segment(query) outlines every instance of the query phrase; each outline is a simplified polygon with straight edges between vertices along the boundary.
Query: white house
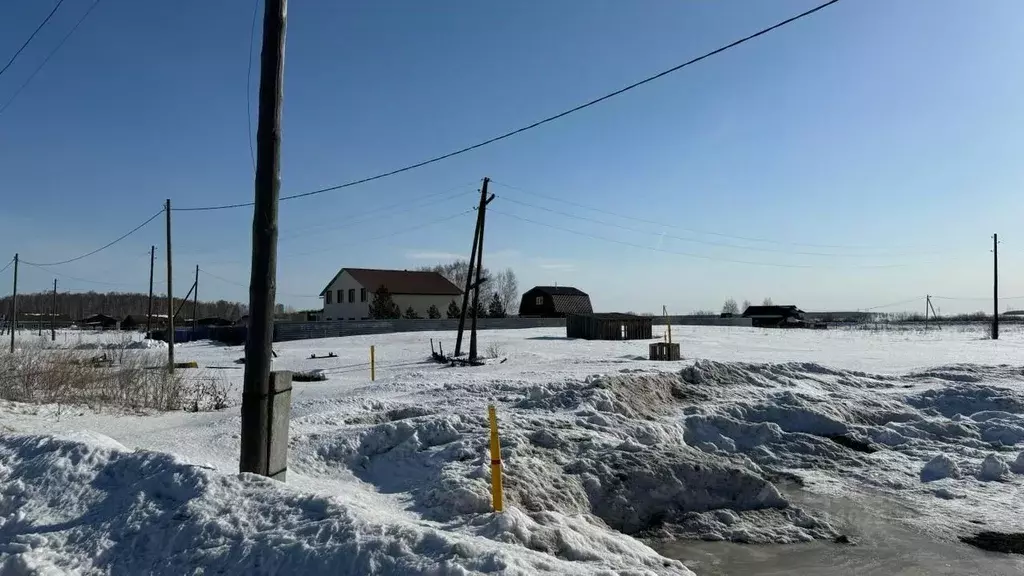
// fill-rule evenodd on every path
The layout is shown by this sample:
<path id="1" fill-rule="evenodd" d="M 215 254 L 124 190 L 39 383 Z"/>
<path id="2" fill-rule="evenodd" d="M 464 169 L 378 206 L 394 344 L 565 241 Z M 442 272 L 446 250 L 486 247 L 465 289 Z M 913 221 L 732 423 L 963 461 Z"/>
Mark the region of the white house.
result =
<path id="1" fill-rule="evenodd" d="M 383 285 L 388 289 L 394 301 L 403 313 L 411 306 L 421 318 L 428 318 L 428 309 L 432 304 L 444 316 L 452 300 L 461 306 L 462 291 L 443 276 L 435 272 L 349 268 L 342 268 L 321 293 L 324 305 L 323 320 L 364 320 L 370 317 L 369 308 L 376 290 Z"/>

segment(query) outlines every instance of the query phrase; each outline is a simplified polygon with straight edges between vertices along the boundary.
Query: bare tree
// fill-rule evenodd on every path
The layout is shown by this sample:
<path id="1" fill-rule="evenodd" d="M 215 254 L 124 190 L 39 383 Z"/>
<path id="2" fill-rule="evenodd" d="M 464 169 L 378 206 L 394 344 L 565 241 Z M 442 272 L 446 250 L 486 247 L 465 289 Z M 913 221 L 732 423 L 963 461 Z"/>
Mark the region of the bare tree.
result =
<path id="1" fill-rule="evenodd" d="M 750 301 L 745 299 L 742 304 L 742 311 L 744 311 L 751 306 L 751 302 Z"/>
<path id="2" fill-rule="evenodd" d="M 771 297 L 765 297 L 762 303 L 763 306 L 773 306 L 773 302 Z"/>
<path id="3" fill-rule="evenodd" d="M 729 298 L 724 302 L 722 309 L 722 314 L 728 314 L 735 315 L 739 314 L 739 307 L 737 303 L 734 298 Z"/>
<path id="4" fill-rule="evenodd" d="M 506 268 L 497 274 L 493 280 L 492 285 L 501 302 L 502 309 L 507 314 L 512 314 L 517 313 L 519 305 L 519 298 L 518 281 L 515 272 L 510 268 Z"/>

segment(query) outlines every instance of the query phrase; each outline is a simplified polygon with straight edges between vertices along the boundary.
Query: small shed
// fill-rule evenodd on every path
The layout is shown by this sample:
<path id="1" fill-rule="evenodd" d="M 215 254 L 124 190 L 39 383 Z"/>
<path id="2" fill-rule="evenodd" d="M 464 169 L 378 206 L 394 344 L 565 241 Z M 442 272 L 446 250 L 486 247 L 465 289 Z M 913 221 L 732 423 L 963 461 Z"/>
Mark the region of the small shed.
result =
<path id="1" fill-rule="evenodd" d="M 652 317 L 618 313 L 606 313 L 592 314 L 570 314 L 566 316 L 566 333 L 568 338 L 578 338 L 590 340 L 624 340 L 653 339 Z"/>
<path id="2" fill-rule="evenodd" d="M 574 287 L 542 286 L 536 286 L 523 294 L 519 310 L 519 317 L 561 318 L 573 314 L 593 314 L 593 308 L 588 294 Z"/>
<path id="3" fill-rule="evenodd" d="M 96 329 L 104 329 L 115 328 L 118 324 L 119 321 L 115 318 L 102 314 L 94 314 L 79 321 L 78 326 Z"/>
<path id="4" fill-rule="evenodd" d="M 792 327 L 802 327 L 804 324 L 804 312 L 794 305 L 773 305 L 769 306 L 748 306 L 743 314 L 743 318 L 750 318 L 753 327 L 775 328 Z"/>

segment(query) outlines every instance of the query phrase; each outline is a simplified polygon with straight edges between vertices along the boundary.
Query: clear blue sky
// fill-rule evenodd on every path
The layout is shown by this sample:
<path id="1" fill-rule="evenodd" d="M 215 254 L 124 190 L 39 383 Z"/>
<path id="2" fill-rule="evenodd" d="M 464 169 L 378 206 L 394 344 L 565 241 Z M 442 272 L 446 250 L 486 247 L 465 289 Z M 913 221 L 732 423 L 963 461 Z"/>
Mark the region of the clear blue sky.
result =
<path id="1" fill-rule="evenodd" d="M 418 227 L 469 209 L 483 175 L 522 190 L 498 186 L 487 226 L 486 265 L 515 267 L 524 289 L 535 284 L 575 285 L 588 292 L 601 310 L 717 309 L 726 297 L 794 303 L 806 309 L 857 309 L 929 294 L 985 298 L 991 294 L 991 232 L 1001 232 L 1001 287 L 1005 296 L 1024 296 L 1024 240 L 1017 235 L 1024 207 L 1024 145 L 1020 134 L 1024 119 L 1024 3 L 1013 0 L 846 0 L 805 20 L 587 110 L 483 149 L 378 182 L 282 204 L 278 301 L 302 307 L 317 307 L 319 290 L 343 266 L 409 268 L 468 253 L 473 214 Z M 708 51 L 816 4 L 804 0 L 730 1 L 332 2 L 292 1 L 288 17 L 283 128 L 282 195 L 368 176 L 464 146 L 552 114 Z M 178 207 L 250 201 L 253 193 L 246 111 L 246 64 L 253 3 L 249 0 L 150 2 L 103 0 L 87 21 L 0 118 L 0 160 L 4 205 L 0 215 L 0 251 L 38 262 L 61 260 L 101 246 L 156 212 L 167 197 Z M 187 291 L 195 266 L 247 286 L 251 208 L 230 211 L 174 214 L 175 293 Z M 64 289 L 146 289 L 149 244 L 158 245 L 158 282 L 163 279 L 163 225 L 161 219 L 98 256 L 55 268 Z M 92 1 L 69 0 L 0 81 L 0 104 L 8 98 Z M 49 0 L 10 0 L 0 16 L 0 60 L 6 61 L 56 2 Z M 206 277 L 200 297 L 247 300 L 247 289 Z M 55 274 L 22 266 L 21 291 L 45 289 Z M 647 224 L 536 197 L 522 189 L 665 225 Z M 989 309 L 990 301 L 936 301 L 944 311 Z M 510 214 L 641 247 L 612 243 L 516 220 Z M 617 224 L 617 228 L 539 210 L 516 201 Z M 691 232 L 687 229 L 777 241 L 765 244 Z M 255 116 L 259 48 L 257 44 L 251 88 Z M 786 268 L 728 261 L 812 266 Z M 683 238 L 744 247 L 711 246 Z M 8 292 L 9 270 L 0 279 Z"/>

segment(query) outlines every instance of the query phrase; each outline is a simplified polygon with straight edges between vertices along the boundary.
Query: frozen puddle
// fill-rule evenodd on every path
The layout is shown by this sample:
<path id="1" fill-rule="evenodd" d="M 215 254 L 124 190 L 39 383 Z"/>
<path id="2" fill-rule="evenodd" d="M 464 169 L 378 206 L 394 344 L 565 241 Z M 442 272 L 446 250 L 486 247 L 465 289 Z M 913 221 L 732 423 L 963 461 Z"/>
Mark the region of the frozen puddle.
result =
<path id="1" fill-rule="evenodd" d="M 851 539 L 856 545 L 836 544 L 825 541 L 786 545 L 749 545 L 726 542 L 670 541 L 651 543 L 652 547 L 667 557 L 681 560 L 696 573 L 705 576 L 745 574 L 770 576 L 774 575 L 811 574 L 826 576 L 950 575 L 982 574 L 986 576 L 1021 575 L 1024 571 L 1024 557 L 982 551 L 962 543 L 936 540 L 905 525 L 902 521 L 914 513 L 882 496 L 858 496 L 858 500 L 813 494 L 802 490 L 785 490 L 785 494 L 790 500 L 817 515 L 825 515 Z"/>

